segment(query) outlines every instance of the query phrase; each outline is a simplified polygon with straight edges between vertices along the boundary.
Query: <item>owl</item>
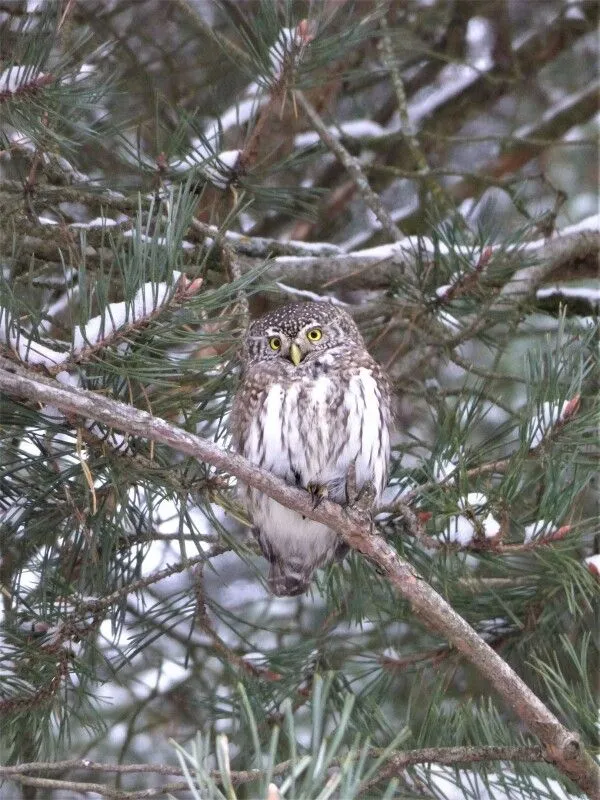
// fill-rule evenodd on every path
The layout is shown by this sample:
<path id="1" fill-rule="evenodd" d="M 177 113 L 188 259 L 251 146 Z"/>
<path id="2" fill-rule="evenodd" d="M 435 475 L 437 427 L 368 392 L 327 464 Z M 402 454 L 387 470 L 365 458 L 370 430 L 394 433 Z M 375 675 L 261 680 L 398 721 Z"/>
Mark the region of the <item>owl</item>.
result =
<path id="1" fill-rule="evenodd" d="M 270 471 L 292 485 L 310 491 L 316 506 L 324 496 L 342 505 L 347 502 L 347 476 L 353 464 L 357 490 L 371 483 L 377 504 L 387 482 L 390 458 L 391 395 L 389 382 L 382 368 L 369 355 L 357 326 L 347 312 L 334 304 L 309 302 L 282 306 L 251 323 L 243 344 L 241 381 L 233 403 L 230 426 L 234 448 L 252 463 Z M 274 595 L 291 596 L 306 592 L 315 569 L 343 556 L 348 548 L 334 531 L 285 507 L 258 490 L 245 487 L 246 501 L 253 524 L 253 531 L 270 566 L 269 587 Z"/>

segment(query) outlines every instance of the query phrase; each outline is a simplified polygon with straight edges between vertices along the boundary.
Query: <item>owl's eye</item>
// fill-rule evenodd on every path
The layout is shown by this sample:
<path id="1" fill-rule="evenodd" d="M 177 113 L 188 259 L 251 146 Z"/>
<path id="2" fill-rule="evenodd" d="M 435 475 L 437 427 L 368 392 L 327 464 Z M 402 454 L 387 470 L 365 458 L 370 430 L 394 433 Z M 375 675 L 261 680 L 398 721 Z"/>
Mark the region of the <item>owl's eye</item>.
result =
<path id="1" fill-rule="evenodd" d="M 315 342 L 319 341 L 322 337 L 322 330 L 319 328 L 313 328 L 307 332 L 307 337 L 310 341 Z"/>
<path id="2" fill-rule="evenodd" d="M 281 348 L 281 340 L 278 336 L 273 336 L 269 338 L 269 345 L 272 350 L 277 351 Z"/>

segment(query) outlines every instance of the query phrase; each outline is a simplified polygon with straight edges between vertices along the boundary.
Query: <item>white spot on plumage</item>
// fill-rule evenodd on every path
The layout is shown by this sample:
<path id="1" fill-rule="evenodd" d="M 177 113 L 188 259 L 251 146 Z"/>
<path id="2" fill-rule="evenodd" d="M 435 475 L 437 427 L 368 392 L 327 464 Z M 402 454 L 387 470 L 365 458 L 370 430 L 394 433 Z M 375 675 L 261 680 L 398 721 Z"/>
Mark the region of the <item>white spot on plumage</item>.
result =
<path id="1" fill-rule="evenodd" d="M 281 475 L 281 468 L 284 458 L 282 451 L 281 436 L 281 418 L 282 410 L 287 401 L 287 393 L 284 393 L 280 384 L 274 384 L 268 391 L 260 418 L 254 421 L 253 428 L 258 430 L 262 427 L 263 437 L 264 467 L 272 471 L 276 474 Z M 248 457 L 254 457 L 251 452 Z"/>
<path id="2" fill-rule="evenodd" d="M 317 410 L 319 406 L 326 407 L 331 387 L 331 379 L 326 377 L 320 377 L 313 382 L 311 392 L 311 399 Z"/>

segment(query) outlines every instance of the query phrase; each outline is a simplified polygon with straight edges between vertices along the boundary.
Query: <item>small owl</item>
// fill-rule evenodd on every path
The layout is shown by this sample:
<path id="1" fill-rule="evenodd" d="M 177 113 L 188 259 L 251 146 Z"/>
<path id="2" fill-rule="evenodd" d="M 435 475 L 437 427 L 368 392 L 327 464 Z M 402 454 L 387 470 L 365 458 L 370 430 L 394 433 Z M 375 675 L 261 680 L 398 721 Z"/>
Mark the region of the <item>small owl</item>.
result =
<path id="1" fill-rule="evenodd" d="M 355 464 L 356 488 L 372 483 L 377 503 L 387 482 L 390 455 L 391 394 L 388 378 L 369 354 L 357 326 L 347 313 L 333 304 L 308 302 L 285 305 L 251 323 L 243 346 L 241 382 L 233 403 L 231 426 L 233 446 L 252 463 L 311 493 L 316 504 L 325 496 L 341 504 L 347 502 L 346 481 L 351 464 Z M 254 488 L 246 488 L 247 507 L 254 525 L 253 531 L 270 566 L 269 586 L 274 595 L 299 595 L 308 589 L 314 570 L 345 554 L 347 548 L 332 530 L 285 507 Z"/>

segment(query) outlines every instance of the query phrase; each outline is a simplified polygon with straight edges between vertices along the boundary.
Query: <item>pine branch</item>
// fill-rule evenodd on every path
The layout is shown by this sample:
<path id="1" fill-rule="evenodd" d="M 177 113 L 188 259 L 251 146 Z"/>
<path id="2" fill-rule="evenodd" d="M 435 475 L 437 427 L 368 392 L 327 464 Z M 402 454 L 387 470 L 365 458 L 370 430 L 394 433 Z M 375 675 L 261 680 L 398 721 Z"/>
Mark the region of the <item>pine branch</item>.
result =
<path id="1" fill-rule="evenodd" d="M 213 442 L 198 437 L 147 413 L 89 391 L 66 388 L 51 380 L 30 374 L 0 358 L 0 389 L 12 396 L 51 404 L 65 412 L 104 423 L 123 432 L 156 441 L 225 471 L 284 505 L 336 531 L 346 543 L 374 564 L 394 589 L 411 604 L 414 612 L 428 627 L 445 638 L 469 660 L 519 718 L 543 742 L 545 758 L 594 800 L 600 799 L 600 768 L 585 750 L 577 734 L 566 729 L 552 713 L 517 675 L 452 607 L 381 537 L 373 533 L 371 522 L 360 509 L 347 509 L 325 500 L 316 510 L 308 493 L 286 484 L 268 472 L 252 465 L 239 455 L 227 452 Z"/>
<path id="2" fill-rule="evenodd" d="M 163 796 L 175 790 L 189 788 L 186 783 L 177 784 L 139 791 L 118 790 L 106 785 L 47 778 L 41 779 L 35 778 L 35 773 L 43 773 L 80 771 L 104 774 L 128 775 L 151 774 L 162 776 L 184 776 L 180 768 L 164 764 L 109 764 L 83 759 L 73 759 L 65 761 L 24 763 L 14 766 L 0 766 L 0 777 L 17 783 L 51 789 L 62 789 L 84 793 L 94 791 L 107 798 L 130 800 Z M 376 776 L 362 787 L 363 792 L 391 777 L 401 775 L 408 767 L 423 764 L 435 764 L 466 767 L 474 763 L 515 762 L 539 763 L 545 761 L 542 747 L 504 747 L 484 746 L 480 747 L 451 747 L 427 748 L 405 751 L 391 751 L 385 758 L 385 765 Z M 230 770 L 230 781 L 236 786 L 255 782 L 265 775 L 263 770 Z M 287 760 L 274 765 L 270 774 L 275 777 L 288 775 L 295 763 Z M 351 752 L 343 758 L 332 759 L 331 766 L 338 766 L 347 758 L 357 760 L 361 754 Z M 368 755 L 373 758 L 379 758 L 384 751 L 379 748 L 369 748 Z M 213 770 L 210 776 L 217 782 L 221 781 L 220 771 Z"/>
<path id="3" fill-rule="evenodd" d="M 46 705 L 55 698 L 61 688 L 63 681 L 68 674 L 69 670 L 69 660 L 67 651 L 59 652 L 55 668 L 54 673 L 50 679 L 31 694 L 3 699 L 0 699 L 0 717 L 18 712 L 26 711 L 30 712 L 38 708 Z"/>
<path id="4" fill-rule="evenodd" d="M 535 445 L 531 446 L 526 455 L 531 458 L 543 455 L 551 441 L 578 412 L 581 404 L 581 396 L 578 394 L 569 400 L 560 412 L 558 417 Z M 438 480 L 424 483 L 405 493 L 400 501 L 380 509 L 386 512 L 397 510 L 401 513 L 406 511 L 409 504 L 417 497 L 429 491 L 451 485 L 452 478 L 456 477 L 454 471 L 450 471 Z M 497 475 L 504 474 L 509 467 L 513 456 L 517 455 L 519 451 L 503 458 L 490 461 L 481 464 L 466 471 L 466 476 L 470 479 L 477 478 L 484 475 Z M 419 538 L 418 534 L 414 533 L 415 537 Z"/>
<path id="5" fill-rule="evenodd" d="M 355 251 L 344 255 L 304 256 L 282 256 L 271 259 L 264 272 L 265 279 L 287 283 L 299 288 L 313 289 L 316 285 L 326 289 L 342 287 L 346 289 L 388 289 L 401 275 L 415 273 L 423 253 L 434 253 L 433 243 L 426 238 L 419 240 L 415 237 L 405 237 L 396 243 L 375 248 Z M 541 239 L 525 243 L 522 255 L 516 250 L 516 258 L 535 255 L 541 266 L 535 268 L 529 267 L 516 274 L 507 285 L 507 293 L 522 294 L 530 293 L 543 282 L 576 270 L 579 277 L 596 276 L 598 253 L 600 249 L 600 233 L 593 217 L 588 228 L 578 226 L 576 231 L 564 230 L 561 235 L 551 239 Z M 253 260 L 240 256 L 241 268 L 244 273 L 257 266 Z M 491 248 L 493 253 L 498 252 L 500 248 L 496 246 Z"/>

